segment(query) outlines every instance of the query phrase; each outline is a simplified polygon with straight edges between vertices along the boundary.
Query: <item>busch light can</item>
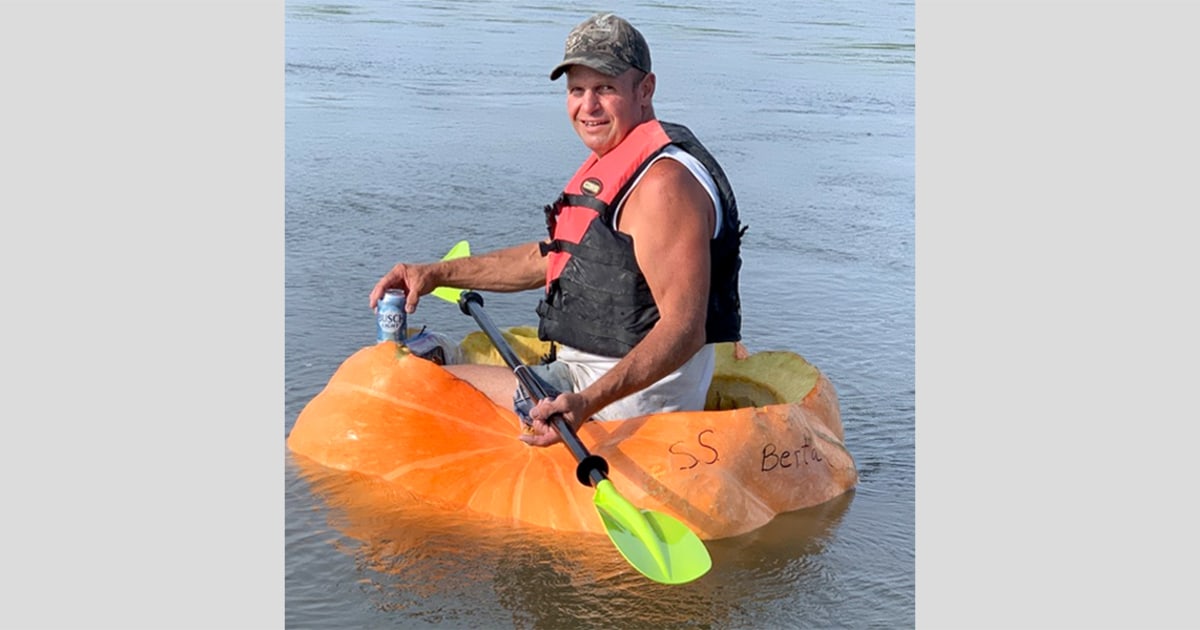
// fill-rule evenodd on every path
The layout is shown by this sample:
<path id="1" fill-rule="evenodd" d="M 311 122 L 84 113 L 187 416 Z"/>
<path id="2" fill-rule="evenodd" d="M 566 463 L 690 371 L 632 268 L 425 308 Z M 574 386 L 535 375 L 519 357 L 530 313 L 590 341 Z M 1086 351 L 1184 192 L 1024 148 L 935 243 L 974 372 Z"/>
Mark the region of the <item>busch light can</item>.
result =
<path id="1" fill-rule="evenodd" d="M 403 344 L 406 337 L 407 316 L 404 309 L 405 301 L 405 292 L 397 289 L 391 289 L 386 291 L 384 295 L 377 305 L 377 343 L 388 340 Z"/>

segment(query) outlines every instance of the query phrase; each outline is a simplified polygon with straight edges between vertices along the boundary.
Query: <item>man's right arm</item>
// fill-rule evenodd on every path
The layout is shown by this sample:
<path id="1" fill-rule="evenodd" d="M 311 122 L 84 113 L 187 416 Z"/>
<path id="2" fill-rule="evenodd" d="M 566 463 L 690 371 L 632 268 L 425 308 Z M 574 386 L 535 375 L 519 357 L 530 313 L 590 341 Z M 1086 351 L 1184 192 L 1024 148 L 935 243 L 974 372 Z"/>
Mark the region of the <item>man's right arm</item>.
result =
<path id="1" fill-rule="evenodd" d="M 414 312 L 420 297 L 439 286 L 456 287 L 499 292 L 513 292 L 537 288 L 544 284 L 547 260 L 540 253 L 539 243 L 535 241 L 479 255 L 424 264 L 398 263 L 377 282 L 370 295 L 370 306 L 373 310 L 387 289 L 399 288 L 406 292 L 406 312 Z"/>

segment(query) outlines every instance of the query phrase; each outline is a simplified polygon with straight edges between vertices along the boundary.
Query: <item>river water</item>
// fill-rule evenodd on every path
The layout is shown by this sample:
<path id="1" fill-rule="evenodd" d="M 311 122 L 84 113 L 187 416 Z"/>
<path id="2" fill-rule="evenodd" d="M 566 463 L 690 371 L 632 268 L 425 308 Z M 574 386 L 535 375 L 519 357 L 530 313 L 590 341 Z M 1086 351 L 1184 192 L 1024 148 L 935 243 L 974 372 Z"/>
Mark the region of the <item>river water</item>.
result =
<path id="1" fill-rule="evenodd" d="M 638 578 L 609 547 L 417 508 L 370 512 L 327 500 L 355 480 L 309 471 L 286 455 L 286 624 L 295 628 L 468 627 L 898 628 L 915 625 L 914 274 L 914 7 L 912 2 L 762 3 L 743 0 L 683 4 L 642 1 L 576 9 L 545 3 L 366 1 L 335 4 L 286 3 L 286 401 L 281 438 L 343 360 L 375 338 L 366 296 L 378 277 L 399 260 L 433 260 L 462 238 L 479 252 L 539 236 L 544 230 L 541 206 L 552 199 L 586 154 L 566 120 L 562 83 L 547 80 L 568 30 L 595 10 L 612 9 L 636 24 L 650 42 L 658 85 L 655 107 L 660 119 L 687 124 L 720 160 L 734 186 L 747 232 L 743 249 L 743 337 L 750 350 L 786 349 L 800 353 L 829 377 L 839 395 L 848 446 L 862 477 L 857 490 L 824 506 L 781 516 L 757 532 L 707 544 L 715 561 L 711 573 L 688 585 L 666 587 Z M 458 338 L 475 329 L 473 320 L 430 298 L 409 320 Z M 536 294 L 487 295 L 488 311 L 500 326 L 532 324 Z M 366 492 L 392 492 L 368 483 Z"/>

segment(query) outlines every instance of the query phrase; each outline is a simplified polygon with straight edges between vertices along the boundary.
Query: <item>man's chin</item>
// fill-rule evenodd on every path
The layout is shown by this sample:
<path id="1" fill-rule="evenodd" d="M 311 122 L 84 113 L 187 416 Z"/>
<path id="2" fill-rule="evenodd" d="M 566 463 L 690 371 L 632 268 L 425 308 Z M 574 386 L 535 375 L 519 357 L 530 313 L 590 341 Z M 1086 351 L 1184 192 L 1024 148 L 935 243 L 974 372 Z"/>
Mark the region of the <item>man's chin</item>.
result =
<path id="1" fill-rule="evenodd" d="M 613 147 L 607 137 L 601 138 L 581 130 L 577 133 L 585 145 L 594 152 L 601 155 Z"/>

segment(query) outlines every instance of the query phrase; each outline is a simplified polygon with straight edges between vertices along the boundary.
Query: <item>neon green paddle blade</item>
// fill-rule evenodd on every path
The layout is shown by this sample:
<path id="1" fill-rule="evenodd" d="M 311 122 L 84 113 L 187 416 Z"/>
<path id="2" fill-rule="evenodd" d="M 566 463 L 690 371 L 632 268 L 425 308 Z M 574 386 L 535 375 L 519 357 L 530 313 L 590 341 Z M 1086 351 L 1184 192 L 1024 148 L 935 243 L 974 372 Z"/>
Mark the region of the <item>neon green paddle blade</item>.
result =
<path id="1" fill-rule="evenodd" d="M 445 287 L 438 287 L 433 290 L 432 294 L 435 296 L 452 303 L 457 303 L 460 295 L 463 293 L 464 289 Z M 455 244 L 441 260 L 450 260 L 470 256 L 470 249 L 468 241 L 462 240 Z"/>
<path id="2" fill-rule="evenodd" d="M 711 558 L 702 541 L 685 525 L 673 517 L 657 512 L 639 509 L 618 493 L 610 481 L 606 479 L 597 484 L 594 502 L 610 539 L 630 565 L 650 579 L 665 584 L 680 584 L 692 581 L 704 575 L 712 566 Z"/>

